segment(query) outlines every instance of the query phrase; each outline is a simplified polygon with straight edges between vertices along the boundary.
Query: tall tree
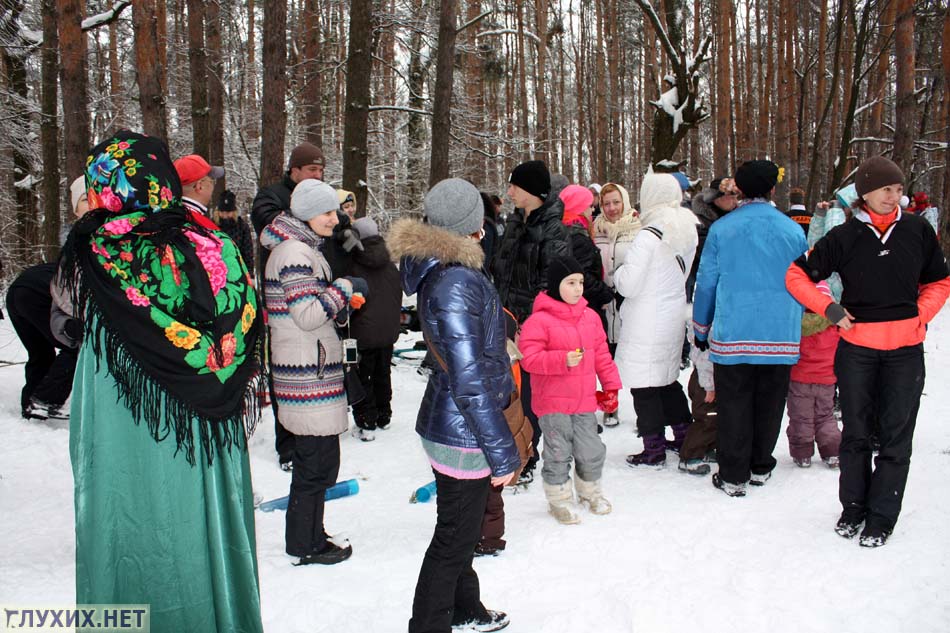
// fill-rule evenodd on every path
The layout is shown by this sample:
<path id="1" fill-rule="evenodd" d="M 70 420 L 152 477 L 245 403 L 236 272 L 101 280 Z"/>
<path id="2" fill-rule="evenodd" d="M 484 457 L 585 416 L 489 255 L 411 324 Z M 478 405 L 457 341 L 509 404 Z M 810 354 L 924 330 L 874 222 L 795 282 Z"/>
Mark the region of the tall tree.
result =
<path id="1" fill-rule="evenodd" d="M 208 78 L 207 55 L 205 45 L 205 23 L 204 19 L 205 5 L 204 0 L 187 0 L 187 8 L 188 56 L 191 102 L 192 142 L 194 152 L 208 159 L 210 151 L 210 129 L 208 99 Z"/>
<path id="2" fill-rule="evenodd" d="M 373 0 L 351 0 L 350 13 L 346 83 L 346 93 L 343 147 L 343 188 L 355 192 L 357 205 L 357 215 L 365 215 L 367 194 L 366 180 L 368 153 L 367 135 L 372 65 Z"/>
<path id="3" fill-rule="evenodd" d="M 456 32 L 456 15 L 458 8 L 458 0 L 442 0 L 440 4 L 438 45 L 436 64 L 436 74 L 433 104 L 429 183 L 429 187 L 450 176 L 449 151 L 452 131 L 451 112 L 451 105 L 453 93 Z"/>
<path id="4" fill-rule="evenodd" d="M 58 239 L 61 225 L 60 194 L 59 144 L 57 67 L 58 69 L 58 12 L 55 0 L 43 0 L 43 44 L 41 68 L 42 98 L 41 111 L 42 123 L 40 127 L 43 165 L 42 197 L 43 205 L 45 254 L 47 261 L 52 261 L 58 250 Z"/>
<path id="5" fill-rule="evenodd" d="M 691 55 L 685 46 L 684 31 L 685 0 L 663 0 L 666 29 L 648 0 L 636 0 L 644 14 L 652 24 L 672 68 L 671 81 L 665 80 L 664 91 L 656 101 L 651 102 L 655 109 L 653 121 L 653 140 L 651 150 L 651 162 L 655 169 L 671 170 L 676 149 L 691 127 L 697 125 L 709 116 L 705 106 L 699 98 L 700 79 L 699 68 L 705 63 L 711 37 L 707 36 L 703 41 L 696 56 Z"/>
<path id="6" fill-rule="evenodd" d="M 159 24 L 159 0 L 137 0 L 132 6 L 133 29 L 135 36 L 135 65 L 144 133 L 167 140 L 167 119 L 164 89 L 165 83 L 165 47 L 163 34 L 165 30 L 164 24 Z"/>
<path id="7" fill-rule="evenodd" d="M 268 0 L 264 3 L 263 28 L 263 80 L 261 114 L 261 144 L 259 185 L 263 186 L 278 180 L 283 172 L 286 117 L 285 98 L 287 85 L 286 64 L 286 40 L 287 6 L 286 0 Z"/>
<path id="8" fill-rule="evenodd" d="M 897 21 L 895 31 L 896 83 L 896 101 L 894 137 L 893 160 L 904 169 L 909 171 L 912 167 L 913 153 L 913 145 L 916 138 L 916 102 L 915 83 L 914 0 L 891 0 L 896 2 Z"/>
<path id="9" fill-rule="evenodd" d="M 213 165 L 225 165 L 224 97 L 221 26 L 220 6 L 219 2 L 209 2 L 205 8 L 207 63 L 209 126 L 209 141 L 208 160 Z M 216 200 L 227 184 L 225 177 L 215 181 L 214 199 Z"/>
<path id="10" fill-rule="evenodd" d="M 730 115 L 731 111 L 730 52 L 731 37 L 725 36 L 716 39 L 716 92 L 715 115 L 716 134 L 718 139 L 713 156 L 713 165 L 714 173 L 719 174 L 731 173 L 731 164 L 728 139 L 730 135 L 731 123 Z M 731 0 L 718 0 L 716 7 L 716 24 L 721 25 L 727 24 L 731 19 L 733 9 Z M 723 33 L 727 30 L 723 28 L 719 30 Z"/>
<path id="11" fill-rule="evenodd" d="M 85 3 L 81 0 L 59 0 L 58 31 L 60 46 L 60 77 L 64 122 L 65 174 L 70 181 L 82 173 L 90 144 L 89 131 L 89 110 L 87 97 L 86 54 L 86 37 L 81 27 Z"/>
<path id="12" fill-rule="evenodd" d="M 321 48 L 320 14 L 321 9 L 319 0 L 305 0 L 302 10 L 302 19 L 304 27 L 303 42 L 303 57 L 302 64 L 304 86 L 301 91 L 304 111 L 302 123 L 306 140 L 318 146 L 323 146 L 322 104 L 323 94 L 320 62 Z"/>

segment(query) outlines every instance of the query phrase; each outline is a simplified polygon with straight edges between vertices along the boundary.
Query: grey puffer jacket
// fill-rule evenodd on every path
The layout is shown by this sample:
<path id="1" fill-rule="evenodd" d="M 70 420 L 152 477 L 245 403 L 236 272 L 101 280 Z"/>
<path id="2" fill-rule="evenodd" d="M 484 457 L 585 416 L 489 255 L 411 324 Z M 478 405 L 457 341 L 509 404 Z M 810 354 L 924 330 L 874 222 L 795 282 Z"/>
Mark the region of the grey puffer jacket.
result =
<path id="1" fill-rule="evenodd" d="M 403 220 L 394 224 L 387 238 L 392 254 L 399 257 L 403 289 L 408 296 L 418 293 L 417 305 L 423 332 L 446 364 L 447 372 L 436 362 L 417 416 L 416 431 L 426 440 L 450 446 L 482 449 L 494 477 L 513 473 L 520 465 L 519 454 L 503 413 L 514 389 L 506 343 L 504 315 L 498 295 L 482 268 L 484 255 L 478 243 L 440 228 L 409 220 Z"/>

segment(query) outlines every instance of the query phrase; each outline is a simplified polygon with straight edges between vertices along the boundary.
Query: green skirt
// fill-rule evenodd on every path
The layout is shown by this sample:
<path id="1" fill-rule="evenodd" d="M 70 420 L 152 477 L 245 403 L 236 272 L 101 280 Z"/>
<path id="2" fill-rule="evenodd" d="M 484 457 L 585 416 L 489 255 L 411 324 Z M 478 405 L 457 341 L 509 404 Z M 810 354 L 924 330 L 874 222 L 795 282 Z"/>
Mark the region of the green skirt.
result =
<path id="1" fill-rule="evenodd" d="M 217 451 L 211 467 L 196 454 L 196 466 L 190 466 L 181 452 L 177 456 L 174 435 L 156 443 L 144 424 L 135 425 L 128 409 L 119 402 L 114 380 L 107 372 L 104 360 L 97 373 L 95 357 L 88 342 L 79 353 L 73 388 L 70 430 L 70 451 L 75 487 L 76 553 L 76 599 L 78 604 L 149 604 L 152 632 L 261 632 L 260 599 L 249 461 L 246 450 Z"/>

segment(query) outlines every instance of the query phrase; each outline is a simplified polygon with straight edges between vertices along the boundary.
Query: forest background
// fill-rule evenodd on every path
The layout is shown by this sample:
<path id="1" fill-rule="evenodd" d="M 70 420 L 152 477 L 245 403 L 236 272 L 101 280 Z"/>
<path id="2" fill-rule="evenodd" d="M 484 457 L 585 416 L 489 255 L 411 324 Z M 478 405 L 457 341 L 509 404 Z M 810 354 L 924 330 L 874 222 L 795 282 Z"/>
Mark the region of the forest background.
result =
<path id="1" fill-rule="evenodd" d="M 775 199 L 783 209 L 791 186 L 804 188 L 809 208 L 849 182 L 858 163 L 874 153 L 890 155 L 908 174 L 907 191 L 926 191 L 943 211 L 950 201 L 950 9 L 946 0 L 442 0 L 0 0 L 0 261 L 5 281 L 27 265 L 56 258 L 61 228 L 69 219 L 67 185 L 82 172 L 88 148 L 120 128 L 129 128 L 167 139 L 173 157 L 194 152 L 227 169 L 217 188 L 234 190 L 244 214 L 258 188 L 281 178 L 289 149 L 305 139 L 322 147 L 327 157 L 326 181 L 356 192 L 360 210 L 387 221 L 400 214 L 419 213 L 427 186 L 449 175 L 468 178 L 486 192 L 503 194 L 508 171 L 520 161 L 539 157 L 574 183 L 622 182 L 635 197 L 645 169 L 681 169 L 696 181 L 727 175 L 744 159 L 768 157 L 786 169 Z M 945 253 L 950 245 L 946 211 L 939 230 Z"/>

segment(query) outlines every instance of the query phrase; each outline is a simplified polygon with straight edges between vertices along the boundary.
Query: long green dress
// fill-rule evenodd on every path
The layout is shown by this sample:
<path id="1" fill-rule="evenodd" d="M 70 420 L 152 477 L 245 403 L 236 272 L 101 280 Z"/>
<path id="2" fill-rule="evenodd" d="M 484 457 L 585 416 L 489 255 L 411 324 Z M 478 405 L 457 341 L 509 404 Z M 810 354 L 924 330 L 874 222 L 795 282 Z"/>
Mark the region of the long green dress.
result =
<path id="1" fill-rule="evenodd" d="M 74 382 L 71 413 L 70 452 L 75 484 L 76 558 L 76 595 L 78 604 L 150 604 L 151 630 L 155 633 L 262 632 L 250 469 L 247 452 L 238 448 L 217 451 L 210 467 L 202 456 L 191 467 L 181 452 L 177 456 L 174 434 L 159 443 L 152 438 L 144 424 L 134 425 L 130 411 L 118 402 L 118 393 L 104 361 L 97 372 L 95 356 L 87 339 L 79 355 Z"/>

